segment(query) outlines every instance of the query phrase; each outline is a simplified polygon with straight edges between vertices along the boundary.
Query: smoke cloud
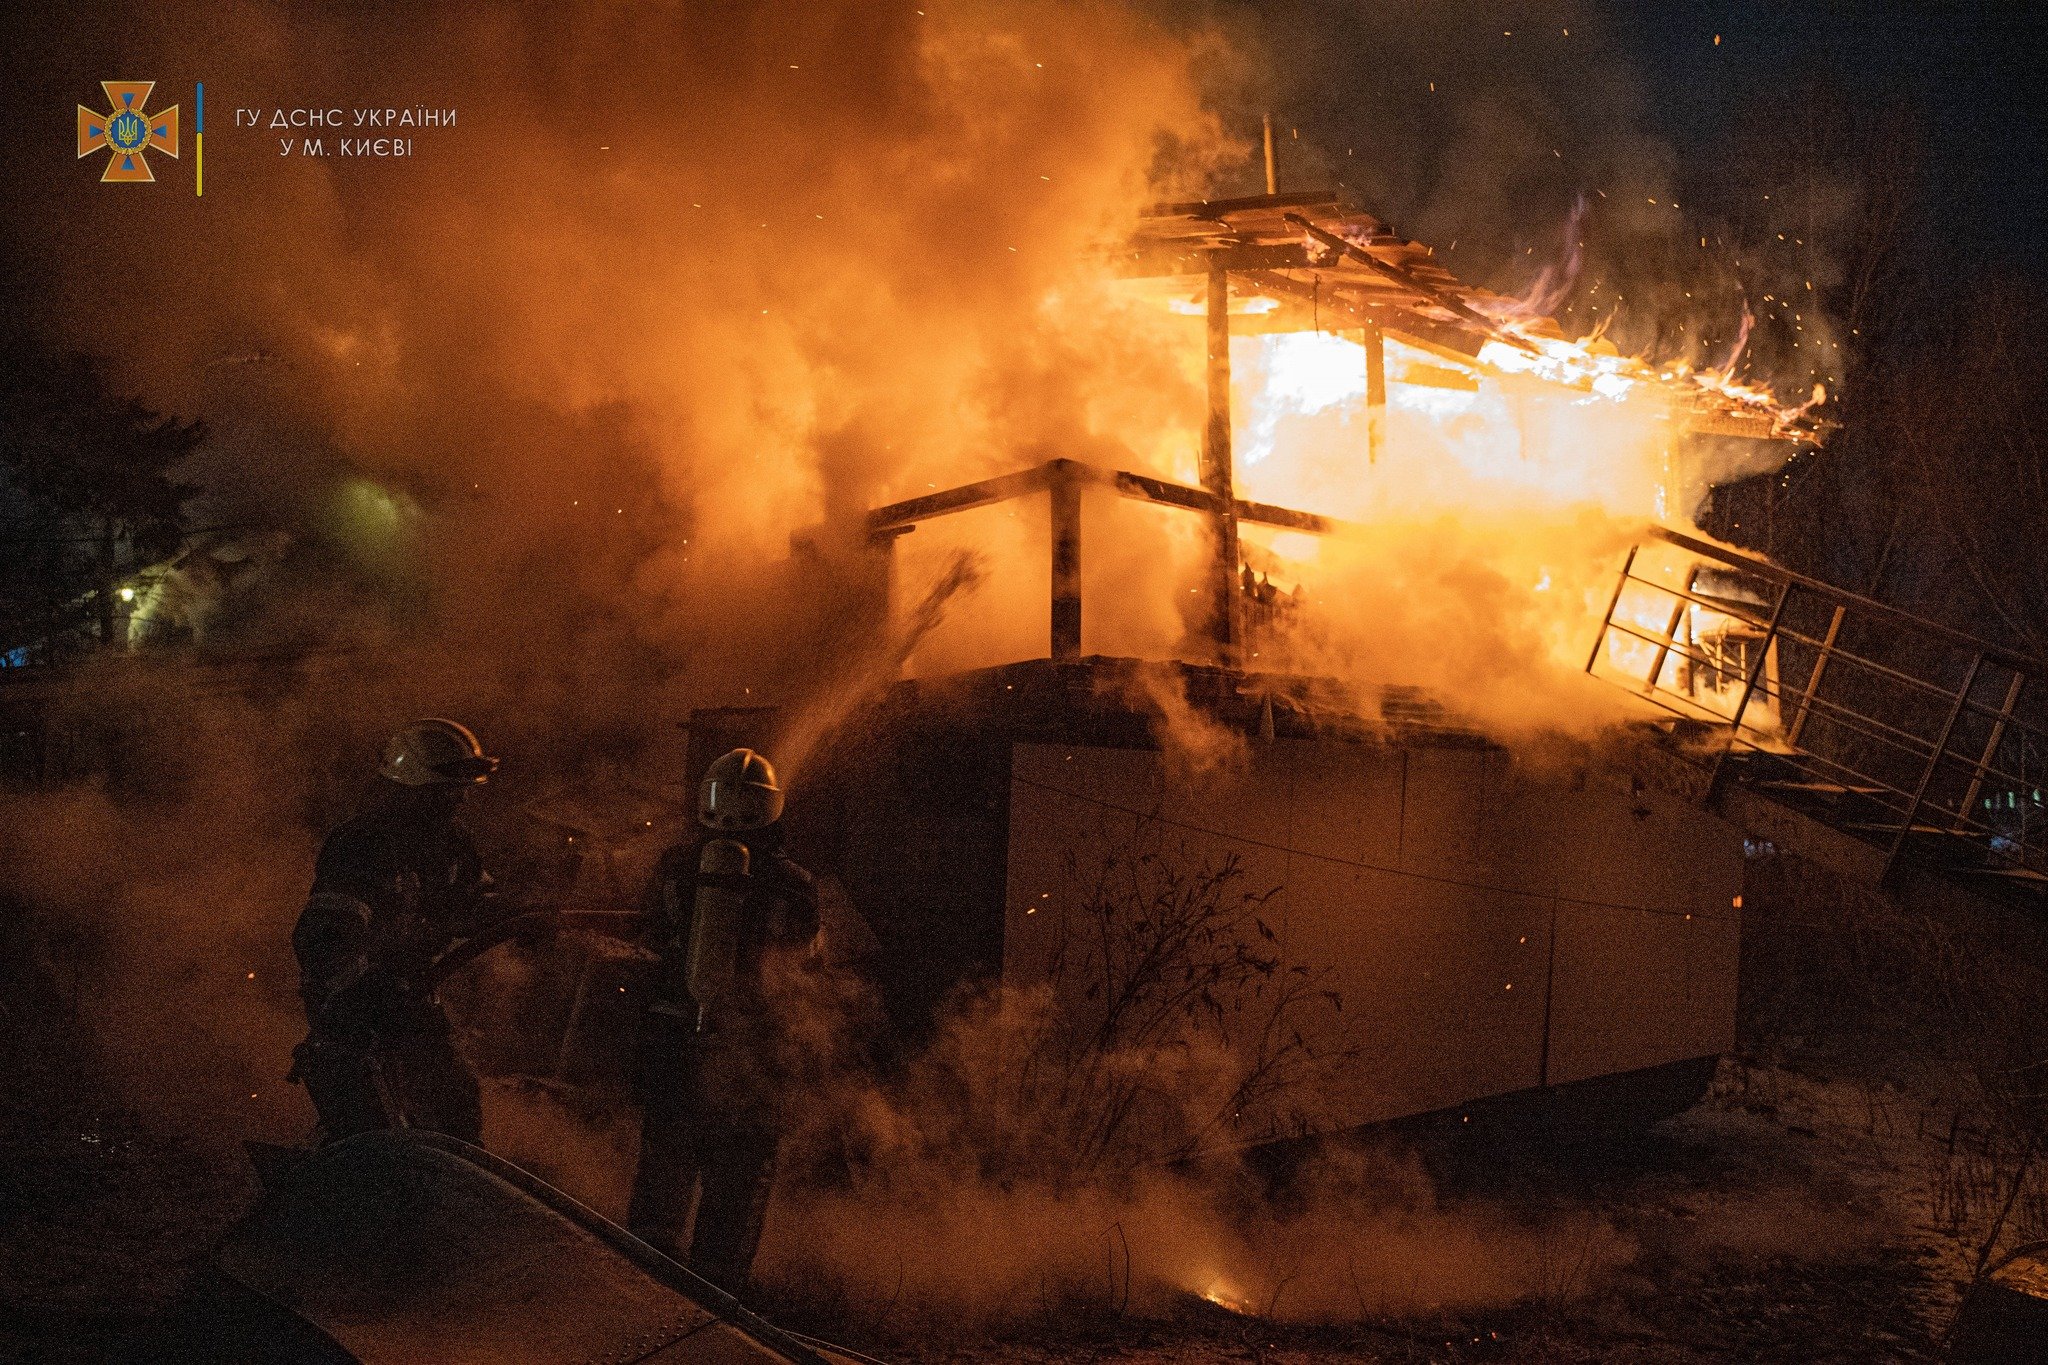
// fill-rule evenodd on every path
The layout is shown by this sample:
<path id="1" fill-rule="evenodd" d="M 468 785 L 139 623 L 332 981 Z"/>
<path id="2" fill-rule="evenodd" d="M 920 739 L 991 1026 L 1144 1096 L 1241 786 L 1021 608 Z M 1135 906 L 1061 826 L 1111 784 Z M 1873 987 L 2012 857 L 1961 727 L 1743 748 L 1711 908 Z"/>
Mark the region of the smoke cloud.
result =
<path id="1" fill-rule="evenodd" d="M 1342 183 L 1462 271 L 1495 277 L 1524 245 L 1546 258 L 1571 200 L 1550 192 L 1559 130 L 1591 123 L 1558 92 L 1605 85 L 1611 135 L 1577 143 L 1572 192 L 1596 181 L 1577 308 L 1598 289 L 1645 296 L 1615 262 L 1670 234 L 1668 161 L 1642 136 L 1613 54 L 1447 46 L 1482 10 L 1457 4 L 1392 18 L 1304 3 L 1261 25 L 1234 8 L 1055 4 L 558 7 L 558 5 L 120 7 L 11 34 L 10 128 L 4 174 L 37 208 L 9 216 L 14 259 L 37 265 L 25 325 L 111 359 L 125 388 L 157 407 L 210 420 L 201 519 L 287 538 L 261 585 L 215 612 L 210 636 L 257 662 L 191 674 L 159 661 L 94 674 L 65 712 L 147 770 L 0 805 L 0 871 L 77 964 L 82 1013 L 135 1100 L 201 1125 L 286 1139 L 310 1117 L 279 1078 L 298 1027 L 287 944 L 321 826 L 341 815 L 383 732 L 417 714 L 469 720 L 507 763 L 485 803 L 509 811 L 576 777 L 614 770 L 676 795 L 675 723 L 692 704 L 774 699 L 790 705 L 808 743 L 904 659 L 927 673 L 1042 646 L 1044 526 L 1024 507 L 918 530 L 897 553 L 898 630 L 876 643 L 846 633 L 877 588 L 863 559 L 868 508 L 1061 457 L 1190 480 L 1203 391 L 1190 327 L 1106 280 L 1095 252 L 1149 202 L 1246 188 L 1243 134 L 1269 96 L 1370 132 L 1354 147 L 1285 137 L 1287 185 Z M 872 1099 L 867 1116 L 903 1138 L 866 1182 L 778 1217 L 767 1265 L 885 1295 L 884 1268 L 916 1303 L 1002 1317 L 1047 1280 L 1093 1284 L 1112 1227 L 1130 1246 L 1124 1277 L 1306 1319 L 1538 1293 L 1531 1231 L 1439 1208 L 1410 1171 L 1333 1167 L 1301 1214 L 1245 1214 L 1213 1182 L 1154 1173 L 1102 1185 L 964 1183 L 916 1133 L 928 1116 Z M 1373 540 L 1337 543 L 1305 598 L 1344 609 L 1290 645 L 1315 670 L 1449 691 L 1502 730 L 1582 727 L 1610 714 L 1562 659 L 1626 539 L 1651 515 L 1633 431 L 1625 460 L 1583 465 L 1610 486 L 1487 492 L 1434 436 L 1410 446 L 1430 476 L 1391 504 L 1345 505 L 1357 485 L 1311 458 L 1260 495 L 1375 521 Z M 190 196 L 183 161 L 140 194 L 99 186 L 48 128 L 121 74 L 157 78 L 164 103 L 207 84 L 207 195 Z M 1090 539 L 1092 651 L 1173 654 L 1199 619 L 1185 604 L 1201 528 L 1162 512 L 1158 541 Z M 452 108 L 455 126 L 418 130 L 408 159 L 307 156 L 303 127 L 286 154 L 274 109 Z M 1228 761 L 1234 741 L 1156 689 L 1142 698 L 1191 762 Z M 1316 80 L 1359 53 L 1423 87 L 1446 65 L 1445 92 Z M 545 1106 L 528 1099 L 494 1114 L 495 1134 L 544 1147 Z M 1025 1250 L 965 1273 L 1000 1240 Z"/>
<path id="2" fill-rule="evenodd" d="M 652 14 L 483 5 L 371 14 L 234 4 L 197 16 L 142 9 L 122 36 L 123 59 L 205 79 L 210 103 L 207 197 L 156 193 L 145 230 L 173 248 L 114 281 L 86 268 L 53 276 L 44 301 L 71 341 L 111 352 L 136 390 L 160 406 L 219 415 L 208 494 L 219 518 L 274 517 L 325 528 L 354 571 L 393 590 L 388 608 L 469 667 L 470 706 L 517 696 L 520 712 L 619 714 L 622 683 L 640 689 L 696 654 L 705 689 L 790 662 L 795 585 L 780 566 L 794 531 L 851 523 L 871 505 L 1116 438 L 1101 408 L 1127 409 L 1116 352 L 1139 349 L 1068 296 L 1088 288 L 1087 253 L 1154 193 L 1193 191 L 1224 144 L 1199 99 L 1184 43 L 1130 11 L 1024 3 L 968 7 L 761 7 Z M 305 128 L 285 156 L 269 110 L 386 105 L 456 110 L 457 126 L 419 131 L 412 158 L 384 162 L 304 156 Z M 85 265 L 73 232 L 118 211 L 77 175 L 54 212 L 23 226 L 36 259 Z M 266 111 L 262 130 L 234 126 L 240 107 Z M 69 54 L 64 73 L 115 57 Z"/>
<path id="3" fill-rule="evenodd" d="M 184 165 L 157 158 L 161 183 L 126 199 L 84 174 L 61 144 L 10 144 L 10 180 L 40 202 L 8 223 L 18 258 L 40 264 L 28 325 L 111 358 L 120 384 L 156 407 L 210 418 L 199 520 L 235 528 L 282 526 L 293 541 L 263 585 L 216 614 L 210 637 L 259 660 L 226 667 L 195 696 L 154 662 L 111 713 L 83 692 L 77 709 L 122 736 L 157 780 L 22 799 L 6 857 L 14 881 L 97 946 L 137 1038 L 162 1014 L 198 1057 L 244 1048 L 247 1071 L 282 1069 L 281 1039 L 244 1030 L 237 996 L 199 1006 L 175 983 L 227 969 L 274 982 L 319 823 L 337 817 L 388 729 L 417 714 L 456 713 L 507 757 L 500 807 L 610 763 L 674 764 L 673 726 L 690 702 L 759 699 L 776 678 L 865 687 L 874 667 L 814 669 L 861 586 L 829 566 L 872 504 L 1104 441 L 1132 405 L 1110 360 L 1132 340 L 1052 301 L 1092 289 L 1088 250 L 1154 193 L 1192 193 L 1226 144 L 1201 104 L 1185 44 L 1133 11 L 1024 3 L 969 7 L 731 7 L 718 16 L 486 5 L 365 11 L 256 5 L 108 12 L 93 23 L 24 27 L 11 104 L 69 111 L 111 70 L 155 75 L 160 106 L 207 84 L 206 195 L 191 196 Z M 273 110 L 392 107 L 455 110 L 455 126 L 421 130 L 403 161 L 305 156 L 306 127 L 285 156 Z M 787 557 L 795 532 L 825 548 L 826 572 Z M 135 269 L 100 269 L 103 241 L 132 243 Z"/>

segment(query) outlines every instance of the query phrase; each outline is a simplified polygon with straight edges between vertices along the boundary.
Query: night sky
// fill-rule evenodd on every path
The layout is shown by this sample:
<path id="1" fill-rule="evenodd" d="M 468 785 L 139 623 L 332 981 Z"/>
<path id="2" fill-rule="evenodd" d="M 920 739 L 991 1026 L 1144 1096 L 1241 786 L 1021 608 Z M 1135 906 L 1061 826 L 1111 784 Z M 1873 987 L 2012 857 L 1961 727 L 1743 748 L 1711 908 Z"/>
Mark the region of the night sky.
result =
<path id="1" fill-rule="evenodd" d="M 2041 91 L 2043 55 L 2048 52 L 2048 10 L 2032 4 L 1942 5 L 1863 0 L 1853 4 L 1791 4 L 1760 0 L 1727 0 L 1710 4 L 1608 4 L 1610 21 L 1625 39 L 1653 94 L 1652 110 L 1684 157 L 1711 157 L 1735 109 L 1817 76 L 1837 85 L 1860 105 L 1902 104 L 1917 113 L 1928 139 L 1928 226 L 1966 257 L 1987 254 L 2004 264 L 2037 270 L 2048 233 L 2048 201 L 2044 201 L 2043 153 L 2048 144 Z"/>
<path id="2" fill-rule="evenodd" d="M 2034 94 L 2048 21 L 2030 4 L 1940 5 L 1864 0 L 1854 4 L 1799 4 L 1752 0 L 1680 5 L 1588 0 L 1542 4 L 1447 0 L 1425 7 L 1333 0 L 1157 0 L 1175 24 L 1215 24 L 1249 55 L 1216 82 L 1228 124 L 1248 137 L 1262 106 L 1299 129 L 1304 142 L 1284 148 L 1297 182 L 1340 180 L 1409 233 L 1441 246 L 1462 238 L 1465 270 L 1491 264 L 1470 254 L 1489 230 L 1512 220 L 1517 234 L 1501 251 L 1551 240 L 1573 194 L 1627 183 L 1646 161 L 1637 147 L 1613 154 L 1624 136 L 1656 142 L 1646 160 L 1688 172 L 1713 163 L 1735 123 L 1783 92 L 1822 80 L 1857 107 L 1912 110 L 1927 138 L 1926 244 L 1967 270 L 1979 260 L 2036 270 L 2048 228 L 2042 174 L 2044 119 Z M 4 193 L 28 222 L 59 212 L 79 171 L 67 149 L 73 102 L 88 98 L 107 64 L 154 66 L 127 21 L 94 6 L 68 18 L 46 7 L 6 19 Z M 188 66 L 196 48 L 233 43 L 234 19 L 208 12 L 175 26 Z M 1504 109 L 1518 128 L 1484 146 L 1478 165 L 1467 137 Z M 352 22 L 370 43 L 383 20 L 373 6 Z M 156 73 L 188 90 L 191 72 Z M 1379 158 L 1378 174 L 1359 172 L 1366 156 Z"/>

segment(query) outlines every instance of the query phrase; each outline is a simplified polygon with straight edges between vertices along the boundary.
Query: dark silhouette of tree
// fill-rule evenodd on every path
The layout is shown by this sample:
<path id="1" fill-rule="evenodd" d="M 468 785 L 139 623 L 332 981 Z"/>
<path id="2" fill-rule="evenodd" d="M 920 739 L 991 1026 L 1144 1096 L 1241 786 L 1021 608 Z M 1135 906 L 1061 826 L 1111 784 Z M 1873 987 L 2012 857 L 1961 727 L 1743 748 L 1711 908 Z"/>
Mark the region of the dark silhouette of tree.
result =
<path id="1" fill-rule="evenodd" d="M 2048 393 L 2048 368 L 2040 345 L 2048 313 L 2035 290 L 2019 280 L 1992 278 L 1979 283 L 1952 311 L 1951 342 L 1929 356 L 1912 401 L 1899 401 L 1891 429 L 1908 461 L 1908 493 L 1953 571 L 1951 613 L 1975 615 L 1988 635 L 2048 658 L 2048 450 L 2043 447 L 2042 406 Z"/>
<path id="2" fill-rule="evenodd" d="M 1714 233 L 1768 272 L 1747 287 L 1777 282 L 1775 307 L 1760 307 L 1752 350 L 1760 378 L 1784 372 L 1789 340 L 1811 336 L 1816 318 L 1843 347 L 1831 415 L 1840 426 L 1820 449 L 1800 453 L 1786 467 L 1715 491 L 1706 526 L 1716 534 L 1764 552 L 1787 566 L 2039 655 L 2048 648 L 2048 468 L 2039 438 L 2044 364 L 2036 341 L 2048 319 L 2037 281 L 1997 277 L 1938 234 L 1941 216 L 1927 200 L 1925 147 L 1913 110 L 1864 108 L 1826 85 L 1813 85 L 1756 111 L 1740 128 L 1706 198 L 1727 207 Z M 1797 280 L 1797 303 L 1784 308 L 1787 280 Z M 1803 312 L 1806 333 L 1786 327 Z"/>
<path id="3" fill-rule="evenodd" d="M 1716 493 L 1710 529 L 1798 569 L 1854 590 L 1881 594 L 1913 550 L 1902 455 L 1890 430 L 1903 376 L 1917 365 L 1938 301 L 1938 286 L 1919 227 L 1925 191 L 1925 145 L 1916 113 L 1904 107 L 1872 110 L 1822 80 L 1753 108 L 1739 121 L 1725 157 L 1704 170 L 1696 195 L 1715 206 L 1708 232 L 1732 261 L 1757 321 L 1746 352 L 1746 373 L 1796 398 L 1815 380 L 1827 383 L 1831 400 L 1823 411 L 1840 425 L 1821 449 L 1803 452 L 1785 467 Z"/>
<path id="4" fill-rule="evenodd" d="M 111 390 L 99 362 L 87 356 L 53 352 L 19 329 L 0 337 L 0 658 L 43 660 L 115 640 L 120 588 L 127 577 L 171 555 L 184 539 L 184 505 L 196 490 L 174 477 L 179 466 L 206 437 L 204 424 L 166 416 Z"/>

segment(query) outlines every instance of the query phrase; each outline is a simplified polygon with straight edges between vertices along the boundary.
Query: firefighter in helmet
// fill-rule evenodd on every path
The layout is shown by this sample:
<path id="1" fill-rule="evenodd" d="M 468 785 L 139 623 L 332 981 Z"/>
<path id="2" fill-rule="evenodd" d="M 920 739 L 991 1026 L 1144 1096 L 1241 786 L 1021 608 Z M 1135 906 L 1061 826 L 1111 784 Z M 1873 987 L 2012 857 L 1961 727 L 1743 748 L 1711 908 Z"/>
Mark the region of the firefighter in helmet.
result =
<path id="1" fill-rule="evenodd" d="M 490 918 L 490 884 L 471 838 L 455 819 L 463 799 L 498 767 L 466 726 L 439 718 L 417 721 L 396 732 L 385 749 L 375 789 L 363 810 L 329 834 L 318 856 L 312 891 L 292 933 L 309 1033 L 295 1051 L 292 1079 L 305 1085 L 328 1141 L 370 1129 L 419 1126 L 477 1143 L 482 1135 L 478 1078 L 456 1052 L 445 1013 L 434 996 L 436 958 Z"/>
<path id="2" fill-rule="evenodd" d="M 668 850 L 659 861 L 647 897 L 660 967 L 641 1021 L 635 1088 L 643 1109 L 642 1143 L 627 1220 L 633 1232 L 729 1292 L 742 1294 L 760 1239 L 783 1127 L 784 1036 L 778 1027 L 769 980 L 778 966 L 804 966 L 814 952 L 820 918 L 813 880 L 782 848 L 783 795 L 768 759 L 744 747 L 720 757 L 707 769 L 698 797 L 702 835 Z M 684 1242 L 694 1194 L 697 1214 Z"/>

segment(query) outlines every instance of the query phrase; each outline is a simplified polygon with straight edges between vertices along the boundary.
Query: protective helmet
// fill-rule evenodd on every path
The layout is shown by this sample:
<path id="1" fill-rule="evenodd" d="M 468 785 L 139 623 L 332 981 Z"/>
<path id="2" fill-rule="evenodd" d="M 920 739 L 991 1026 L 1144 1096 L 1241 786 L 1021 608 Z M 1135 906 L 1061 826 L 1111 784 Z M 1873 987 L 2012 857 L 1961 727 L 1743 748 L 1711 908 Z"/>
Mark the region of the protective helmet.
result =
<path id="1" fill-rule="evenodd" d="M 379 771 L 382 776 L 405 786 L 466 785 L 484 782 L 497 767 L 499 759 L 485 755 L 478 739 L 468 728 L 449 719 L 431 718 L 413 722 L 396 733 L 386 745 Z"/>
<path id="2" fill-rule="evenodd" d="M 783 812 L 784 796 L 769 760 L 751 749 L 739 748 L 720 757 L 708 767 L 700 790 L 699 817 L 701 824 L 716 830 L 737 831 L 760 829 L 777 821 Z"/>

